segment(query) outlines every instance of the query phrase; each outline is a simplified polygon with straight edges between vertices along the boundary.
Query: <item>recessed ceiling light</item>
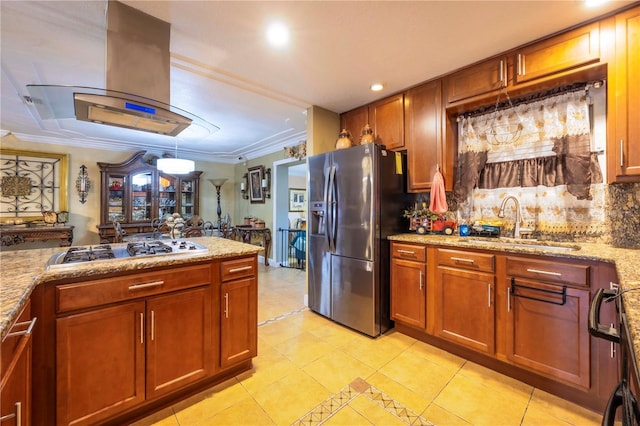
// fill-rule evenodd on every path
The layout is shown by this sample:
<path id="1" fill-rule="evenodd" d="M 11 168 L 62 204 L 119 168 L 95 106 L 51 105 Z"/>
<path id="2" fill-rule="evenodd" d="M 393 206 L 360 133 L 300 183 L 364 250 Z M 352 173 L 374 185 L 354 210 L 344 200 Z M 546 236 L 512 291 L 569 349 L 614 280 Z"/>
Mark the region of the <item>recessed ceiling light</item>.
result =
<path id="1" fill-rule="evenodd" d="M 279 48 L 287 46 L 289 42 L 289 30 L 287 26 L 281 22 L 276 21 L 269 24 L 267 28 L 266 35 L 268 41 L 271 46 Z"/>
<path id="2" fill-rule="evenodd" d="M 384 87 L 382 83 L 375 83 L 371 85 L 370 88 L 373 91 L 381 91 Z"/>

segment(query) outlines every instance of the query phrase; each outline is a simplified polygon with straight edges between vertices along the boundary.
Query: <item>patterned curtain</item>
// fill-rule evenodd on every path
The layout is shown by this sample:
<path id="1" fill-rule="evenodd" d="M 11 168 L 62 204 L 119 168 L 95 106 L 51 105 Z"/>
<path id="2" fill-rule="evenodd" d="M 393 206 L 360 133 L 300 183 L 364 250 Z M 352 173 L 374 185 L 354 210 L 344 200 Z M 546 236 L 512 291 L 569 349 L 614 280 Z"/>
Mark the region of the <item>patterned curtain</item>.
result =
<path id="1" fill-rule="evenodd" d="M 602 182 L 602 175 L 596 153 L 591 152 L 591 131 L 589 98 L 584 90 L 554 96 L 538 101 L 526 103 L 472 117 L 462 117 L 459 138 L 459 169 L 456 177 L 455 194 L 456 200 L 463 203 L 474 188 L 487 189 L 514 187 L 556 186 L 566 185 L 567 191 L 580 200 L 591 200 L 590 184 Z"/>

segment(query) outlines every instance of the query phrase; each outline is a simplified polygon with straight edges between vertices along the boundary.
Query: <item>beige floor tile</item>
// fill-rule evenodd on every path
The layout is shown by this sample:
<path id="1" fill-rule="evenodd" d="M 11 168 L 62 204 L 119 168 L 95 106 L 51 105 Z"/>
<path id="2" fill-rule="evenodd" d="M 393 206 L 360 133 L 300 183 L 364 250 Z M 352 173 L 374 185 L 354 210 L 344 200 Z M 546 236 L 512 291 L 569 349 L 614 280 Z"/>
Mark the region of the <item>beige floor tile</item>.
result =
<path id="1" fill-rule="evenodd" d="M 340 349 L 355 358 L 375 369 L 379 368 L 386 364 L 405 350 L 407 348 L 401 345 L 395 340 L 382 337 L 375 339 L 363 335 L 359 335 L 354 337 L 346 344 L 341 346 Z"/>
<path id="2" fill-rule="evenodd" d="M 363 415 L 352 408 L 348 406 L 342 409 L 335 414 L 322 424 L 328 426 L 351 426 L 370 425 L 374 425 L 377 423 L 373 423 L 366 419 Z"/>
<path id="3" fill-rule="evenodd" d="M 259 351 L 258 355 L 253 361 L 252 369 L 237 376 L 237 378 L 245 389 L 252 395 L 282 378 L 292 374 L 300 374 L 300 369 L 292 361 L 277 351 L 271 348 L 266 349 Z"/>
<path id="4" fill-rule="evenodd" d="M 489 369 L 480 365 L 469 361 L 465 363 L 461 369 L 459 374 L 483 384 L 493 389 L 499 389 L 503 392 L 511 392 L 522 393 L 530 395 L 534 388 L 529 385 L 495 371 Z"/>
<path id="5" fill-rule="evenodd" d="M 129 426 L 148 426 L 152 425 L 159 426 L 179 426 L 178 421 L 172 409 L 170 408 L 166 408 L 151 415 L 139 421 L 130 424 Z"/>
<path id="6" fill-rule="evenodd" d="M 517 391 L 505 391 L 501 388 L 492 387 L 474 378 L 470 378 L 458 373 L 446 386 L 433 402 L 455 415 L 474 425 L 518 425 L 522 421 L 530 396 L 527 392 Z"/>
<path id="7" fill-rule="evenodd" d="M 289 425 L 294 421 L 302 416 L 330 396 L 331 392 L 306 373 L 301 372 L 298 374 L 291 374 L 273 383 L 269 386 L 259 390 L 254 394 L 254 398 L 267 414 L 277 425 Z"/>
<path id="8" fill-rule="evenodd" d="M 258 329 L 258 335 L 267 343 L 275 347 L 285 341 L 294 338 L 304 331 L 302 319 L 299 315 L 293 315 L 283 320 L 272 322 L 262 325 Z"/>
<path id="9" fill-rule="evenodd" d="M 278 345 L 278 351 L 288 359 L 298 366 L 302 368 L 315 361 L 325 355 L 336 349 L 326 342 L 311 333 L 303 332 L 303 333 Z"/>
<path id="10" fill-rule="evenodd" d="M 407 354 L 414 354 L 430 361 L 449 370 L 454 371 L 459 369 L 465 364 L 466 360 L 443 350 L 419 341 L 414 341 L 416 342 L 407 348 Z"/>
<path id="11" fill-rule="evenodd" d="M 523 425 L 563 424 L 578 425 L 600 425 L 602 420 L 601 414 L 598 414 L 567 401 L 543 391 L 535 389 L 525 415 Z"/>
<path id="12" fill-rule="evenodd" d="M 368 383 L 388 395 L 392 396 L 394 400 L 399 402 L 406 407 L 419 414 L 430 404 L 430 400 L 411 390 L 402 384 L 381 373 L 377 372 L 365 379 Z"/>
<path id="13" fill-rule="evenodd" d="M 200 420 L 194 423 L 181 423 L 181 425 L 198 426 L 264 426 L 275 425 L 275 423 L 253 399 L 245 399 L 209 417 Z"/>
<path id="14" fill-rule="evenodd" d="M 240 402 L 252 398 L 241 384 L 235 378 L 227 381 L 191 398 L 176 404 L 172 407 L 180 425 L 195 424 L 210 417 Z"/>
<path id="15" fill-rule="evenodd" d="M 399 383 L 429 401 L 432 401 L 453 377 L 457 370 L 453 368 L 445 368 L 427 359 L 405 351 L 381 368 L 380 367 L 379 372 Z"/>
<path id="16" fill-rule="evenodd" d="M 311 363 L 302 369 L 332 392 L 336 392 L 356 379 L 360 377 L 362 378 L 367 377 L 376 371 L 369 366 L 359 361 L 342 351 L 336 349 Z"/>
<path id="17" fill-rule="evenodd" d="M 421 416 L 427 419 L 436 425 L 441 426 L 449 425 L 454 426 L 470 426 L 470 424 L 463 419 L 446 410 L 434 403 L 431 403 L 421 414 Z"/>
<path id="18" fill-rule="evenodd" d="M 361 337 L 364 337 L 360 333 L 338 324 L 332 321 L 328 321 L 320 327 L 313 328 L 307 331 L 326 341 L 327 342 L 337 348 L 341 347 L 357 340 Z"/>

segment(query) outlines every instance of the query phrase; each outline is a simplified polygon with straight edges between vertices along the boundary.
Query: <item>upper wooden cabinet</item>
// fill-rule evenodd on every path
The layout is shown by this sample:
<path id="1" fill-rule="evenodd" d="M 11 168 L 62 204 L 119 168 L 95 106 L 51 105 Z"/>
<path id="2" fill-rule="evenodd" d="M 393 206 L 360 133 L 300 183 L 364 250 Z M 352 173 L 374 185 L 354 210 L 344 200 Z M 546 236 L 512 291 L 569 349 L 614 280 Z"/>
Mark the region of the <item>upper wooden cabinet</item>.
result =
<path id="1" fill-rule="evenodd" d="M 385 145 L 387 149 L 392 150 L 403 148 L 405 146 L 404 139 L 404 108 L 403 110 L 404 97 L 403 93 L 378 101 L 369 106 L 369 115 L 370 125 L 374 132 L 376 143 Z"/>
<path id="2" fill-rule="evenodd" d="M 436 80 L 416 87 L 407 91 L 404 98 L 405 118 L 405 131 L 407 152 L 408 174 L 407 191 L 417 192 L 431 189 L 432 179 L 439 165 L 444 172 L 450 170 L 443 162 L 444 142 L 442 127 L 442 99 L 441 80 Z M 445 173 L 445 181 L 452 178 Z"/>
<path id="3" fill-rule="evenodd" d="M 609 130 L 608 147 L 608 182 L 640 182 L 640 123 L 638 119 L 640 115 L 640 6 L 625 12 L 617 15 L 615 19 L 615 59 L 610 65 L 608 99 L 609 104 L 608 119 Z"/>
<path id="4" fill-rule="evenodd" d="M 491 94 L 493 93 L 497 94 L 500 89 L 506 87 L 508 83 L 507 68 L 507 56 L 491 59 L 486 61 L 453 73 L 446 77 L 446 96 L 447 102 L 451 103 L 481 95 Z"/>
<path id="5" fill-rule="evenodd" d="M 369 106 L 363 106 L 347 112 L 341 115 L 341 129 L 345 129 L 351 133 L 355 144 L 359 144 L 360 142 L 361 131 L 365 125 L 369 124 Z"/>
<path id="6" fill-rule="evenodd" d="M 599 61 L 600 56 L 599 41 L 599 23 L 596 22 L 531 45 L 515 51 L 515 70 L 514 83 L 517 84 L 545 77 L 557 73 Z"/>
<path id="7" fill-rule="evenodd" d="M 349 111 L 341 115 L 341 129 L 347 129 L 352 135 L 354 144 L 359 145 L 362 130 L 365 125 L 369 124 L 374 133 L 375 139 L 375 143 L 385 145 L 386 149 L 393 150 L 401 149 L 405 146 L 404 135 L 404 94 L 401 93 Z"/>

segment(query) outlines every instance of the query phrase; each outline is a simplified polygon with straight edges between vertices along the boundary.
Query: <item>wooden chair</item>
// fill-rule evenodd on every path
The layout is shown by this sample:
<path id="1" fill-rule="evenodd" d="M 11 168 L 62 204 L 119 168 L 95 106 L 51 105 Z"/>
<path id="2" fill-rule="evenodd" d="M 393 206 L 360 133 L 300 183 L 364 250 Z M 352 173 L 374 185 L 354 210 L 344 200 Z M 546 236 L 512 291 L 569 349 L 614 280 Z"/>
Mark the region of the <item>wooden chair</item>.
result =
<path id="1" fill-rule="evenodd" d="M 203 235 L 203 229 L 200 227 L 193 226 L 185 229 L 182 233 L 182 237 L 186 238 L 193 237 L 202 237 Z"/>
<path id="2" fill-rule="evenodd" d="M 204 221 L 201 228 L 202 228 L 203 234 L 205 236 L 213 236 L 215 228 L 212 222 L 210 221 Z"/>

